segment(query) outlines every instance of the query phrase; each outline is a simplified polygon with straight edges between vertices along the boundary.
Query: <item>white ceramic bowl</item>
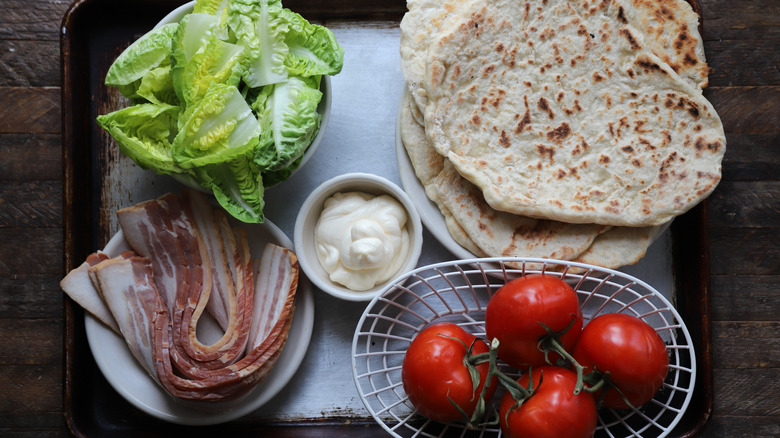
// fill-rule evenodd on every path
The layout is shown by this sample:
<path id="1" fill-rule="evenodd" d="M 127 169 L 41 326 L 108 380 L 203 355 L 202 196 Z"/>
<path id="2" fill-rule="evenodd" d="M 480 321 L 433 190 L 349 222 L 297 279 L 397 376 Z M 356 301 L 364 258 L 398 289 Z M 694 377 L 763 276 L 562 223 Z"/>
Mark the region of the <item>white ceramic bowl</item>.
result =
<path id="1" fill-rule="evenodd" d="M 370 301 L 397 277 L 415 268 L 420 257 L 422 246 L 422 224 L 419 215 L 410 198 L 399 186 L 380 176 L 364 173 L 348 173 L 333 178 L 324 182 L 307 197 L 302 206 L 297 217 L 294 229 L 294 243 L 300 266 L 314 285 L 325 292 L 335 297 L 351 301 Z M 407 259 L 398 272 L 387 281 L 378 284 L 368 291 L 355 291 L 330 280 L 329 276 L 320 263 L 316 252 L 315 241 L 315 227 L 323 210 L 324 202 L 335 193 L 357 191 L 377 195 L 387 194 L 398 200 L 406 210 L 408 220 L 406 226 L 410 239 L 410 246 Z"/>
<path id="2" fill-rule="evenodd" d="M 322 98 L 317 108 L 317 112 L 321 115 L 320 125 L 318 131 L 310 144 L 306 149 L 299 165 L 292 173 L 293 175 L 306 164 L 314 154 L 321 142 L 326 130 L 330 118 L 332 102 L 332 97 L 331 93 L 332 89 L 330 76 L 324 75 L 321 80 L 320 89 L 322 93 Z M 165 24 L 178 22 L 186 15 L 192 12 L 194 7 L 195 2 L 191 1 L 176 8 L 163 18 L 155 27 L 156 28 Z M 185 174 L 176 174 L 172 177 L 184 185 L 195 189 L 204 190 L 193 176 Z"/>

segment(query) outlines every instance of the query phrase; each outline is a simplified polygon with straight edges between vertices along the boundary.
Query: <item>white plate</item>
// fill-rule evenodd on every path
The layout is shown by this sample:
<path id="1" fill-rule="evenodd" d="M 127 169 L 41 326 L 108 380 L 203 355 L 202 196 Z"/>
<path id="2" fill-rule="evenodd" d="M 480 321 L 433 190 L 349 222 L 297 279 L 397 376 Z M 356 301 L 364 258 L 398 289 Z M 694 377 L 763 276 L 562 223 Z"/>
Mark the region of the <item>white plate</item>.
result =
<path id="1" fill-rule="evenodd" d="M 468 259 L 477 257 L 454 240 L 448 230 L 444 217 L 436 204 L 427 197 L 424 187 L 416 175 L 401 138 L 401 111 L 404 104 L 403 98 L 400 103 L 396 120 L 396 154 L 401 182 L 404 189 L 416 207 L 423 223 L 438 241 L 457 258 Z"/>
<path id="2" fill-rule="evenodd" d="M 129 350 L 124 339 L 102 323 L 88 314 L 85 318 L 87 340 L 98 367 L 115 390 L 130 403 L 147 414 L 169 422 L 188 425 L 211 425 L 233 420 L 256 410 L 280 392 L 295 374 L 307 351 L 313 328 L 314 314 L 314 303 L 310 285 L 302 276 L 297 293 L 295 314 L 286 344 L 275 366 L 265 379 L 245 396 L 236 401 L 216 403 L 184 403 L 177 401 L 158 385 L 140 365 Z M 240 224 L 247 231 L 252 257 L 259 257 L 266 242 L 271 242 L 289 249 L 293 248 L 292 243 L 282 231 L 267 220 L 264 224 Z M 129 248 L 120 230 L 107 244 L 104 251 L 112 257 Z M 204 331 L 217 330 L 215 325 L 203 327 Z M 207 338 L 210 333 L 203 333 Z"/>

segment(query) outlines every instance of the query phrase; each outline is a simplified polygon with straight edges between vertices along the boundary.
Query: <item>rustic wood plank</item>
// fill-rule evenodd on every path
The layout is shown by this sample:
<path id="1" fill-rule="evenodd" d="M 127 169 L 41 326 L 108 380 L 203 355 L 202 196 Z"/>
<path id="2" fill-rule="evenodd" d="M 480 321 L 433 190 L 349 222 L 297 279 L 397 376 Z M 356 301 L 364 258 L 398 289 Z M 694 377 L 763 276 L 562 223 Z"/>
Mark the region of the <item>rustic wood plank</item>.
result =
<path id="1" fill-rule="evenodd" d="M 54 275 L 27 275 L 13 274 L 9 276 L 0 276 L 0 314 L 4 319 L 41 318 L 47 319 L 63 317 L 63 301 L 66 297 L 58 285 L 62 277 L 58 272 Z M 61 338 L 61 333 L 56 334 Z"/>
<path id="2" fill-rule="evenodd" d="M 725 132 L 732 134 L 777 134 L 780 127 L 780 106 L 775 103 L 780 101 L 780 87 L 771 86 L 761 87 L 748 87 L 711 87 L 704 90 L 704 94 L 711 102 L 722 120 Z"/>
<path id="3" fill-rule="evenodd" d="M 7 182 L 0 180 L 0 227 L 62 228 L 62 182 L 55 181 Z"/>
<path id="4" fill-rule="evenodd" d="M 710 198 L 710 224 L 714 227 L 775 227 L 780 225 L 780 204 L 772 200 L 780 199 L 780 181 L 758 181 L 754 182 L 736 181 L 725 181 L 716 188 Z"/>
<path id="5" fill-rule="evenodd" d="M 2 3 L 3 7 L 2 20 L 0 20 L 0 39 L 19 40 L 39 40 L 58 41 L 60 29 L 59 25 L 65 13 L 72 2 L 56 0 L 4 0 Z"/>
<path id="6" fill-rule="evenodd" d="M 716 438 L 720 437 L 737 438 L 741 437 L 750 438 L 775 438 L 780 436 L 780 421 L 777 417 L 741 416 L 736 416 L 714 415 L 706 428 L 703 436 Z"/>
<path id="7" fill-rule="evenodd" d="M 0 133 L 40 133 L 59 134 L 61 130 L 60 107 L 60 89 L 56 87 L 27 88 L 23 87 L 0 87 L 0 102 L 4 102 L 0 107 Z"/>
<path id="8" fill-rule="evenodd" d="M 9 277 L 13 275 L 51 275 L 63 272 L 63 237 L 61 228 L 0 228 L 0 242 L 4 242 L 0 247 L 0 277 Z"/>
<path id="9" fill-rule="evenodd" d="M 704 32 L 703 36 L 705 41 L 718 40 L 749 40 L 758 37 L 776 41 L 780 40 L 780 3 L 772 0 L 751 0 L 735 2 L 731 0 L 701 0 L 703 14 Z"/>
<path id="10" fill-rule="evenodd" d="M 32 437 L 36 436 L 59 437 L 63 437 L 68 436 L 65 420 L 61 412 L 52 411 L 46 412 L 34 412 L 17 413 L 13 415 L 0 415 L 0 435 L 6 438 L 17 437 Z"/>
<path id="11" fill-rule="evenodd" d="M 0 393 L 0 416 L 13 415 L 32 412 L 37 413 L 62 411 L 62 364 L 58 363 L 35 365 L 0 365 L 0 380 L 4 382 L 3 389 Z"/>
<path id="12" fill-rule="evenodd" d="M 711 281 L 711 297 L 712 319 L 716 321 L 778 321 L 777 310 L 777 304 L 780 300 L 780 277 L 769 275 L 713 275 Z"/>
<path id="13" fill-rule="evenodd" d="M 780 174 L 777 170 L 780 166 L 780 150 L 777 146 L 780 142 L 780 133 L 762 135 L 758 134 L 733 134 L 727 133 L 727 147 L 722 166 L 723 179 L 733 181 L 755 181 L 759 180 L 772 181 L 780 180 Z"/>
<path id="14" fill-rule="evenodd" d="M 778 235 L 780 235 L 780 228 L 726 228 L 721 232 L 713 229 L 711 240 L 711 274 L 716 275 L 780 275 L 780 244 L 778 244 Z"/>
<path id="15" fill-rule="evenodd" d="M 709 85 L 714 86 L 780 86 L 780 71 L 777 67 L 777 40 L 771 39 L 753 39 L 749 40 L 719 40 L 705 42 L 705 53 L 707 62 L 712 71 L 709 76 Z"/>
<path id="16" fill-rule="evenodd" d="M 775 398 L 780 392 L 780 368 L 731 369 L 725 368 L 715 368 L 713 373 L 717 388 L 714 404 L 714 411 L 721 416 L 769 417 L 780 418 L 780 405 Z"/>
<path id="17" fill-rule="evenodd" d="M 721 368 L 780 368 L 780 322 L 776 321 L 760 322 L 751 321 L 747 322 L 739 321 L 713 323 L 713 360 Z"/>
<path id="18" fill-rule="evenodd" d="M 0 181 L 61 181 L 63 176 L 62 165 L 62 138 L 60 134 L 47 134 L 20 133 L 22 134 L 0 134 Z"/>
<path id="19" fill-rule="evenodd" d="M 50 319 L 0 319 L 0 332 L 6 334 L 0 338 L 0 365 L 30 365 L 60 363 L 63 352 L 62 338 L 63 322 L 62 317 Z"/>
<path id="20" fill-rule="evenodd" d="M 11 86 L 54 87 L 59 86 L 60 72 L 60 50 L 58 41 L 24 40 L 0 40 L 0 86 Z"/>

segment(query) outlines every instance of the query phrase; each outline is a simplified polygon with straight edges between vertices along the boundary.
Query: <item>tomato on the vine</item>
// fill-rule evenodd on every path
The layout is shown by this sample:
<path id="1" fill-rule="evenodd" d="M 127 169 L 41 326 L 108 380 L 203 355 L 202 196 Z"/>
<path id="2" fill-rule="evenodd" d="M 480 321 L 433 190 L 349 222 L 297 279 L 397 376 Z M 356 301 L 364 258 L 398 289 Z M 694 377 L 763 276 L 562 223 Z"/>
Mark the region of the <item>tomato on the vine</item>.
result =
<path id="1" fill-rule="evenodd" d="M 486 309 L 485 324 L 488 340 L 499 339 L 498 356 L 509 365 L 522 369 L 528 366 L 538 367 L 546 364 L 545 355 L 538 347 L 540 339 L 548 334 L 545 326 L 555 333 L 566 332 L 557 337 L 561 345 L 567 351 L 574 347 L 582 327 L 583 319 L 577 295 L 570 285 L 560 278 L 552 275 L 534 274 L 511 280 L 501 287 L 490 300 Z M 548 357 L 553 364 L 561 357 L 556 353 L 550 353 Z"/>
<path id="2" fill-rule="evenodd" d="M 590 373 L 595 369 L 602 373 L 608 373 L 608 379 L 634 407 L 638 407 L 650 401 L 663 384 L 668 370 L 669 360 L 665 343 L 656 330 L 643 320 L 627 314 L 617 313 L 610 313 L 597 316 L 584 327 L 572 354 L 575 360 L 585 368 L 585 373 Z M 607 389 L 603 395 L 603 405 L 615 409 L 624 409 L 630 407 L 615 389 Z"/>
<path id="3" fill-rule="evenodd" d="M 543 366 L 523 375 L 517 382 L 524 388 L 529 388 L 529 377 L 534 389 L 531 396 L 523 401 L 518 408 L 516 401 L 508 391 L 504 396 L 499 407 L 499 423 L 504 436 L 511 438 L 519 437 L 528 438 L 588 438 L 594 436 L 598 415 L 595 401 L 592 394 L 584 391 L 575 396 L 574 392 L 577 381 L 576 373 L 566 368 L 555 366 Z"/>
<path id="4" fill-rule="evenodd" d="M 402 367 L 402 381 L 405 392 L 419 413 L 433 420 L 444 422 L 461 420 L 468 421 L 458 408 L 462 409 L 468 418 L 473 415 L 487 380 L 489 365 L 487 361 L 474 365 L 480 379 L 476 383 L 470 373 L 467 365 L 469 349 L 473 344 L 471 356 L 488 352 L 490 347 L 484 342 L 454 323 L 438 323 L 425 328 L 413 339 L 405 354 Z M 484 397 L 485 404 L 492 397 L 498 384 L 497 378 L 493 376 Z"/>

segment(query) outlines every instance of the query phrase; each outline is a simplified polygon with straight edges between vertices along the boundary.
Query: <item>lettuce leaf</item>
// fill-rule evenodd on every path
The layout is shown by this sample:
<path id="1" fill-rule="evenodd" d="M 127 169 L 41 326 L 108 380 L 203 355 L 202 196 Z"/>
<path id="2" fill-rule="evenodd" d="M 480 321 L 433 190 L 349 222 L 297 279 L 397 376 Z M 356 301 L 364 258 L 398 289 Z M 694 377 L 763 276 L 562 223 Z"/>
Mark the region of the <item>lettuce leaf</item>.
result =
<path id="1" fill-rule="evenodd" d="M 289 23 L 289 29 L 285 36 L 285 43 L 288 48 L 288 54 L 284 61 L 286 67 L 290 75 L 307 76 L 336 75 L 342 70 L 344 50 L 337 42 L 335 37 L 331 30 L 323 26 L 311 24 L 298 13 L 285 9 L 285 20 Z"/>
<path id="2" fill-rule="evenodd" d="M 223 163 L 203 166 L 197 169 L 197 176 L 200 183 L 205 187 L 210 187 L 216 199 L 223 208 L 236 218 L 246 223 L 256 223 L 264 221 L 263 209 L 265 204 L 264 199 L 264 190 L 262 174 L 250 156 L 239 156 Z"/>
<path id="3" fill-rule="evenodd" d="M 177 28 L 176 23 L 161 26 L 150 31 L 135 41 L 122 52 L 112 64 L 106 74 L 105 81 L 106 85 L 118 87 L 120 91 L 125 97 L 132 98 L 140 97 L 135 93 L 143 77 L 155 68 L 170 65 L 171 39 Z"/>
<path id="4" fill-rule="evenodd" d="M 317 132 L 321 119 L 320 115 L 316 110 L 323 94 L 319 90 L 319 80 L 309 78 L 291 77 L 285 82 L 265 87 L 255 100 L 253 107 L 261 120 L 261 124 L 270 127 L 271 141 L 266 144 L 262 142 L 255 152 L 255 162 L 265 170 L 274 171 L 290 167 L 301 157 Z"/>
<path id="5" fill-rule="evenodd" d="M 121 152 L 132 159 L 140 166 L 145 169 L 153 169 L 159 173 L 168 174 L 183 172 L 173 159 L 171 143 L 177 131 L 177 121 L 181 107 L 165 104 L 144 103 L 127 107 L 108 114 L 98 116 L 97 121 L 99 125 L 112 135 L 117 142 Z"/>
<path id="6" fill-rule="evenodd" d="M 245 48 L 245 55 L 248 66 L 244 78 L 247 85 L 253 88 L 286 81 L 288 74 L 284 61 L 288 51 L 285 41 L 285 35 L 288 27 L 280 0 L 231 0 L 228 6 L 228 25 L 237 38 L 237 44 Z"/>
<path id="7" fill-rule="evenodd" d="M 228 161 L 238 156 L 251 154 L 258 143 L 261 132 L 259 123 L 236 86 L 222 83 L 213 83 L 199 102 L 195 105 L 187 108 L 181 116 L 183 123 L 171 146 L 173 158 L 179 166 L 186 169 Z"/>
<path id="8" fill-rule="evenodd" d="M 309 23 L 302 16 L 282 7 L 281 0 L 196 0 L 192 11 L 176 23 L 159 26 L 129 46 L 113 63 L 106 76 L 106 84 L 116 88 L 132 102 L 129 107 L 97 117 L 97 123 L 117 141 L 121 151 L 143 168 L 174 175 L 212 192 L 220 204 L 235 217 L 245 222 L 263 222 L 264 188 L 285 181 L 300 164 L 303 156 L 320 127 L 321 117 L 317 110 L 322 97 L 319 87 L 322 76 L 337 74 L 342 69 L 344 52 L 329 29 Z"/>
<path id="9" fill-rule="evenodd" d="M 170 64 L 155 68 L 142 77 L 135 93 L 138 97 L 155 104 L 166 103 L 173 105 L 179 105 L 179 100 L 175 93 L 170 74 Z"/>
<path id="10" fill-rule="evenodd" d="M 191 13 L 183 18 L 173 38 L 172 64 L 171 73 L 173 86 L 177 96 L 187 106 L 193 105 L 197 103 L 212 83 L 238 84 L 243 70 L 240 61 L 243 48 L 239 46 L 220 40 L 216 32 L 217 17 L 208 14 L 198 13 Z"/>

